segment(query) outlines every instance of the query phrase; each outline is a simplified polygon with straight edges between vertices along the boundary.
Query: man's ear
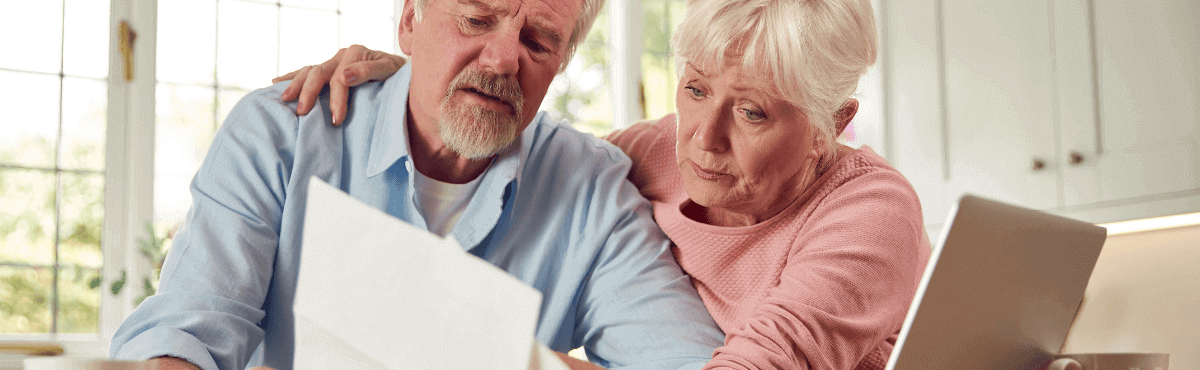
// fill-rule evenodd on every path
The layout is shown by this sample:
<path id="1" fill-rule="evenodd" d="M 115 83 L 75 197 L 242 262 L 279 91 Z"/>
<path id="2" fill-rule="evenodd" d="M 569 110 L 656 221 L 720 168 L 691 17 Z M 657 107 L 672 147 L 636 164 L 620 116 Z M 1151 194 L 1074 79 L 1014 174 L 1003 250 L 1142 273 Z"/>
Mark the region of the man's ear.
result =
<path id="1" fill-rule="evenodd" d="M 842 105 L 834 115 L 836 132 L 835 137 L 840 136 L 842 133 L 853 119 L 857 112 L 859 103 L 856 99 L 849 98 L 846 103 Z"/>
<path id="2" fill-rule="evenodd" d="M 413 35 L 415 23 L 415 11 L 414 4 L 417 0 L 408 0 L 403 3 L 405 3 L 399 24 L 398 37 L 399 44 L 402 52 L 407 55 L 412 55 L 411 50 L 413 39 Z"/>

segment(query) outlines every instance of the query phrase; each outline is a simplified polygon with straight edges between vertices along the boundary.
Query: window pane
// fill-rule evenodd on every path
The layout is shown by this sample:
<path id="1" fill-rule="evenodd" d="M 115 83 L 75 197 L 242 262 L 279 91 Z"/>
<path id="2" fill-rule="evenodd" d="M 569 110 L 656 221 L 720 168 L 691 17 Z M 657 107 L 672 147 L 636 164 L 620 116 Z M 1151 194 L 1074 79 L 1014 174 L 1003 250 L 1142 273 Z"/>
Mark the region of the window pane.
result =
<path id="1" fill-rule="evenodd" d="M 685 3 L 677 0 L 648 0 L 642 2 L 644 14 L 642 68 L 643 92 L 647 119 L 657 119 L 675 111 L 675 100 L 678 77 L 675 66 L 675 61 L 671 54 L 670 41 L 685 15 Z"/>
<path id="2" fill-rule="evenodd" d="M 54 173 L 46 171 L 0 169 L 0 200 L 0 262 L 23 264 L 50 265 L 54 263 L 55 203 L 56 190 Z"/>
<path id="3" fill-rule="evenodd" d="M 214 0 L 159 0 L 158 5 L 157 48 L 156 65 L 158 81 L 203 84 L 210 85 L 214 83 L 214 76 L 216 44 L 216 4 Z"/>
<path id="4" fill-rule="evenodd" d="M 219 85 L 246 88 L 256 88 L 267 86 L 272 78 L 279 75 L 277 67 L 277 33 L 277 6 L 239 1 L 223 0 L 218 3 L 217 56 L 217 79 Z"/>
<path id="5" fill-rule="evenodd" d="M 214 117 L 214 91 L 213 87 L 159 83 L 156 93 L 157 116 L 155 138 L 156 149 L 155 153 L 155 172 L 159 174 L 192 175 L 200 165 L 211 141 L 216 124 Z"/>
<path id="6" fill-rule="evenodd" d="M 280 72 L 287 72 L 295 70 L 307 65 L 315 64 L 328 59 L 331 52 L 336 51 L 337 43 L 337 16 L 335 12 L 303 9 L 290 7 L 282 7 L 280 15 Z M 273 75 L 261 80 L 258 86 L 241 86 L 253 88 L 263 86 L 269 83 L 269 79 Z"/>
<path id="7" fill-rule="evenodd" d="M 104 170 L 105 152 L 107 94 L 107 84 L 99 80 L 65 77 L 63 81 L 62 132 L 62 143 L 59 158 L 62 169 Z"/>
<path id="8" fill-rule="evenodd" d="M 101 250 L 101 235 L 104 213 L 104 178 L 102 174 L 83 174 L 63 173 L 59 176 L 62 187 L 59 221 L 59 264 L 74 265 L 93 268 L 101 268 L 103 261 Z"/>
<path id="9" fill-rule="evenodd" d="M 328 0 L 279 0 L 279 4 L 286 6 L 291 6 L 308 8 L 331 11 L 336 11 L 337 2 Z"/>
<path id="10" fill-rule="evenodd" d="M 383 16 L 387 18 L 394 16 L 394 7 L 403 5 L 401 1 L 385 0 L 340 0 L 340 9 L 343 15 L 350 13 L 366 15 Z"/>
<path id="11" fill-rule="evenodd" d="M 50 308 L 52 277 L 50 268 L 27 268 L 4 266 L 0 266 L 0 333 L 49 333 L 51 316 Z"/>
<path id="12" fill-rule="evenodd" d="M 154 224 L 159 225 L 175 225 L 184 219 L 191 205 L 192 200 L 189 187 L 194 174 L 182 175 L 156 174 L 154 180 Z"/>
<path id="13" fill-rule="evenodd" d="M 389 17 L 369 16 L 343 13 L 340 22 L 340 39 L 337 47 L 347 47 L 354 44 L 359 44 L 371 49 L 392 53 L 396 47 L 397 28 L 393 28 L 392 21 Z M 385 14 L 391 14 L 389 8 Z"/>
<path id="14" fill-rule="evenodd" d="M 606 83 L 608 50 L 607 45 L 608 31 L 607 10 L 603 10 L 583 43 L 578 47 L 574 57 L 564 72 L 555 77 L 539 109 L 566 120 L 580 131 L 601 135 L 611 131 L 612 108 L 609 98 L 608 87 Z"/>
<path id="15" fill-rule="evenodd" d="M 0 91 L 0 110 L 9 115 L 0 121 L 0 164 L 47 168 L 52 168 L 58 131 L 59 93 L 60 82 L 57 76 L 0 71 L 0 86 L 5 86 Z"/>
<path id="16" fill-rule="evenodd" d="M 63 72 L 68 75 L 101 78 L 107 77 L 108 71 L 109 21 L 110 1 L 102 0 L 66 0 L 63 45 Z"/>
<path id="17" fill-rule="evenodd" d="M 108 287 L 104 283 L 94 288 L 90 287 L 91 280 L 101 275 L 98 270 L 79 268 L 64 268 L 59 270 L 58 287 L 58 295 L 59 303 L 57 319 L 57 332 L 62 333 L 98 333 L 98 318 L 100 303 L 100 294 Z M 140 288 L 142 284 L 127 283 L 127 288 Z"/>
<path id="18" fill-rule="evenodd" d="M 217 124 L 223 124 L 230 112 L 239 100 L 247 94 L 250 90 L 238 89 L 231 89 L 223 88 L 218 91 Z"/>
<path id="19" fill-rule="evenodd" d="M 0 36 L 0 51 L 0 68 L 7 68 L 52 73 L 56 74 L 60 71 L 62 51 L 62 1 L 46 0 L 48 1 L 14 1 L 5 3 L 5 10 L 0 13 Z"/>

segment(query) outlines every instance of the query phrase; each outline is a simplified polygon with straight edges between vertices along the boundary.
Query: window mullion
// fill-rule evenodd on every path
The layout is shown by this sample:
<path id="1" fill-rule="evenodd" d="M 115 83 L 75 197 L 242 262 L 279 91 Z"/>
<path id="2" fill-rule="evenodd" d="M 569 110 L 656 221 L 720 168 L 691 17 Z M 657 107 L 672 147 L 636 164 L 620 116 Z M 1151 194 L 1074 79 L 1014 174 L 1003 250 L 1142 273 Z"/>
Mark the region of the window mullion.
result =
<path id="1" fill-rule="evenodd" d="M 643 17 L 641 0 L 615 0 L 608 2 L 609 6 L 610 56 L 608 63 L 611 84 L 610 88 L 613 111 L 612 124 L 614 129 L 620 129 L 645 118 L 641 104 L 641 90 L 640 86 L 641 76 L 642 32 Z"/>

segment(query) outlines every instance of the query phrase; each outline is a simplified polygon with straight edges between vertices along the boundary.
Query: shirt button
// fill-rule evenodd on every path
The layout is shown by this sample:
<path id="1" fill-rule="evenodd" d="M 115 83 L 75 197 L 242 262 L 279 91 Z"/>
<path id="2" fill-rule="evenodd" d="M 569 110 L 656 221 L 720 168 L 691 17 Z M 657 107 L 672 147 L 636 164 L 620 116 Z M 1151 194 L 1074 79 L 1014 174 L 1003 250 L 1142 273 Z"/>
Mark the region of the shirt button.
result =
<path id="1" fill-rule="evenodd" d="M 404 164 L 407 171 L 412 172 L 413 169 L 411 161 L 406 160 Z"/>

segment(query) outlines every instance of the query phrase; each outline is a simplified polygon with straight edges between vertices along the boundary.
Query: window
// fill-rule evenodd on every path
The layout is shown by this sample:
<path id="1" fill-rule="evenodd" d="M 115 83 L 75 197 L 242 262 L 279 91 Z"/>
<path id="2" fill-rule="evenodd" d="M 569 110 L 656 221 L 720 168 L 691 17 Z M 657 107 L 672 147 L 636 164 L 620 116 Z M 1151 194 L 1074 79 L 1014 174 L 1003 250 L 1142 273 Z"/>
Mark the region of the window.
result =
<path id="1" fill-rule="evenodd" d="M 39 334 L 78 333 L 98 333 L 100 292 L 93 280 L 99 277 L 103 261 L 100 240 L 105 215 L 104 201 L 107 100 L 109 1 L 82 0 L 17 2 L 0 15 L 0 31 L 9 36 L 0 39 L 0 86 L 6 86 L 0 94 L 0 107 L 7 115 L 0 126 L 0 313 L 0 333 Z"/>
<path id="2" fill-rule="evenodd" d="M 670 43 L 673 36 L 686 15 L 686 3 L 679 0 L 647 0 L 641 2 L 644 16 L 642 49 L 642 89 L 645 118 L 656 119 L 675 112 L 675 100 L 678 77 Z"/>
<path id="3" fill-rule="evenodd" d="M 604 8 L 598 16 L 593 27 L 585 39 L 577 48 L 573 58 L 564 72 L 554 78 L 539 109 L 546 112 L 556 119 L 565 120 L 581 131 L 600 136 L 610 131 L 612 126 L 612 106 L 609 98 L 607 48 L 610 33 L 607 28 L 608 10 Z"/>
<path id="4" fill-rule="evenodd" d="M 105 343 L 142 294 L 142 277 L 150 274 L 149 263 L 138 253 L 138 240 L 147 238 L 144 224 L 153 220 L 155 234 L 163 235 L 182 218 L 191 202 L 187 186 L 201 161 L 217 128 L 237 100 L 250 90 L 268 85 L 271 77 L 327 58 L 336 48 L 358 42 L 374 49 L 394 50 L 395 34 L 393 0 L 291 0 L 271 1 L 219 0 L 61 0 L 16 2 L 0 13 L 0 31 L 21 37 L 0 38 L 0 50 L 15 51 L 0 54 L 0 106 L 7 114 L 0 124 L 0 337 L 23 339 L 43 339 L 96 344 L 89 347 L 65 343 L 77 353 L 103 356 Z M 123 71 L 123 59 L 108 39 L 117 33 L 115 19 L 129 20 L 140 39 L 135 38 L 132 83 L 111 71 Z M 116 281 L 124 292 L 112 294 Z"/>

